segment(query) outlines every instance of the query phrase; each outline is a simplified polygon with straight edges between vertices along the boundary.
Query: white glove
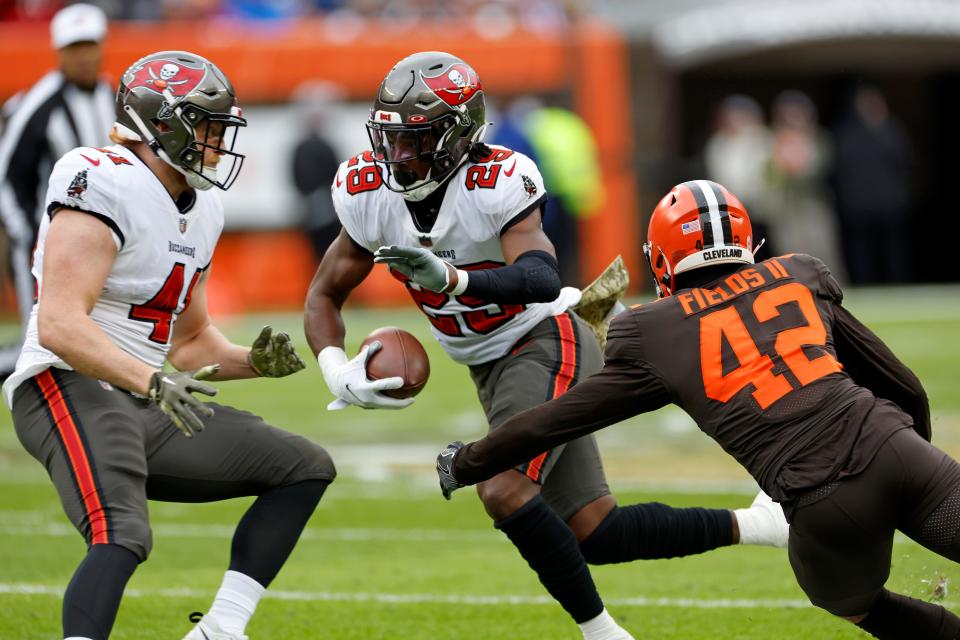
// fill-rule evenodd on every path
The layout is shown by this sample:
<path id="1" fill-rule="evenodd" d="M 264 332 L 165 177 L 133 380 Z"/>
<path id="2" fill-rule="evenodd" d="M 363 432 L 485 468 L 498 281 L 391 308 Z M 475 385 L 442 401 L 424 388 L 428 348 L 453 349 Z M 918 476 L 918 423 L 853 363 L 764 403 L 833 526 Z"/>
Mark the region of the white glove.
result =
<path id="1" fill-rule="evenodd" d="M 401 388 L 404 383 L 403 377 L 395 377 L 372 380 L 368 379 L 366 371 L 366 363 L 383 345 L 378 341 L 374 341 L 361 349 L 357 356 L 349 360 L 343 349 L 333 346 L 326 347 L 318 355 L 318 361 L 328 388 L 337 398 L 327 406 L 327 410 L 338 410 L 353 405 L 368 409 L 376 408 L 385 409 L 399 409 L 407 407 L 413 402 L 413 398 L 399 399 L 384 395 L 381 391 Z"/>

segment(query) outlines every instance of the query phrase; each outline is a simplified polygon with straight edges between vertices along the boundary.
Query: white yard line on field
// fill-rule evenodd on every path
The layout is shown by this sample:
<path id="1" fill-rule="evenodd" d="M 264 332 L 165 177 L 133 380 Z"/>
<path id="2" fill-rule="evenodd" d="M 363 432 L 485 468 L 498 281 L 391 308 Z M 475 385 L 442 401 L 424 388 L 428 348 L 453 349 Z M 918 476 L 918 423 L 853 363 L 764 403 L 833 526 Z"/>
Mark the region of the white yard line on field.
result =
<path id="1" fill-rule="evenodd" d="M 355 592 L 268 591 L 264 597 L 289 601 L 322 602 L 345 602 L 391 604 L 452 604 L 481 606 L 496 605 L 555 605 L 555 601 L 549 596 L 464 594 L 458 595 L 436 594 L 406 594 Z M 711 599 L 643 597 L 605 599 L 606 604 L 613 606 L 659 607 L 676 607 L 710 609 L 763 609 L 806 608 L 812 606 L 804 599 Z M 125 597 L 173 598 L 177 597 L 206 598 L 211 595 L 208 590 L 185 589 L 126 589 Z M 64 587 L 24 583 L 0 584 L 0 594 L 55 596 L 62 596 Z"/>

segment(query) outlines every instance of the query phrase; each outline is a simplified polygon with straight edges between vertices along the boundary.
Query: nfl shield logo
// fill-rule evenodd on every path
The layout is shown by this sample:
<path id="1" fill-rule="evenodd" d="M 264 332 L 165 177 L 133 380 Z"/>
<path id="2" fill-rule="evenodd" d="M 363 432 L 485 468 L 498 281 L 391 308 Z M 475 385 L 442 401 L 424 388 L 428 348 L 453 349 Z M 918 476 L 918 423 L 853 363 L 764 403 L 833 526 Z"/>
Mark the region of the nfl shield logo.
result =
<path id="1" fill-rule="evenodd" d="M 187 229 L 188 222 L 187 218 L 183 217 L 182 216 L 179 220 L 179 230 L 181 234 L 185 233 Z"/>

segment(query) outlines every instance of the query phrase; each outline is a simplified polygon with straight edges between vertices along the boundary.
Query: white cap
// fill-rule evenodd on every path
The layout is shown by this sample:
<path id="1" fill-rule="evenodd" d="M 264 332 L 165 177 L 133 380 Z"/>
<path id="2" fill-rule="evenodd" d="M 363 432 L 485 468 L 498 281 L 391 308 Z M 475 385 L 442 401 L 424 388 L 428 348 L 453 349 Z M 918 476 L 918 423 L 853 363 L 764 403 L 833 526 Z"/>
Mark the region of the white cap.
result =
<path id="1" fill-rule="evenodd" d="M 107 18 L 103 10 L 96 6 L 89 4 L 79 3 L 68 6 L 56 13 L 51 22 L 51 41 L 54 49 L 60 49 L 71 44 L 88 41 L 99 42 L 105 37 L 107 30 Z"/>

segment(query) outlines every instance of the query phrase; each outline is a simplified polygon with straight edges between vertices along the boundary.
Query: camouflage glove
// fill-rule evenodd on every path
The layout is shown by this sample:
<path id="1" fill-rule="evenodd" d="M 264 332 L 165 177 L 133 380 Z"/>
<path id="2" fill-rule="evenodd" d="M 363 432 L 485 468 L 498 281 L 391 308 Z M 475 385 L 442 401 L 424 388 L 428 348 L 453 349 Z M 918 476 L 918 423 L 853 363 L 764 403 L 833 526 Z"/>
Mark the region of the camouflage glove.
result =
<path id="1" fill-rule="evenodd" d="M 282 377 L 295 373 L 305 368 L 305 363 L 296 352 L 289 336 L 284 332 L 272 333 L 272 328 L 268 325 L 263 328 L 260 334 L 253 344 L 248 356 L 248 363 L 250 367 L 258 376 L 275 378 Z"/>
<path id="2" fill-rule="evenodd" d="M 582 290 L 582 296 L 580 302 L 573 306 L 572 310 L 588 323 L 599 341 L 601 348 L 605 346 L 608 327 L 611 313 L 619 303 L 629 284 L 629 275 L 621 256 L 617 256 L 613 261 L 595 280 Z"/>
<path id="3" fill-rule="evenodd" d="M 455 479 L 453 472 L 455 459 L 460 450 L 464 447 L 464 443 L 460 441 L 455 441 L 447 446 L 437 457 L 436 468 L 439 478 L 441 491 L 445 499 L 450 500 L 453 492 L 454 491 L 465 486 Z"/>
<path id="4" fill-rule="evenodd" d="M 439 258 L 427 249 L 412 247 L 390 246 L 383 246 L 376 251 L 374 261 L 378 263 L 384 263 L 401 273 L 420 286 L 433 292 L 444 292 L 450 288 L 450 272 L 455 270 L 450 264 Z"/>
<path id="5" fill-rule="evenodd" d="M 194 432 L 201 432 L 205 426 L 198 415 L 208 418 L 214 415 L 213 409 L 194 397 L 192 393 L 197 392 L 211 397 L 216 395 L 218 389 L 200 382 L 215 374 L 220 368 L 220 364 L 213 364 L 194 371 L 183 371 L 171 372 L 157 371 L 150 378 L 149 399 L 153 401 L 188 438 L 193 437 Z"/>

